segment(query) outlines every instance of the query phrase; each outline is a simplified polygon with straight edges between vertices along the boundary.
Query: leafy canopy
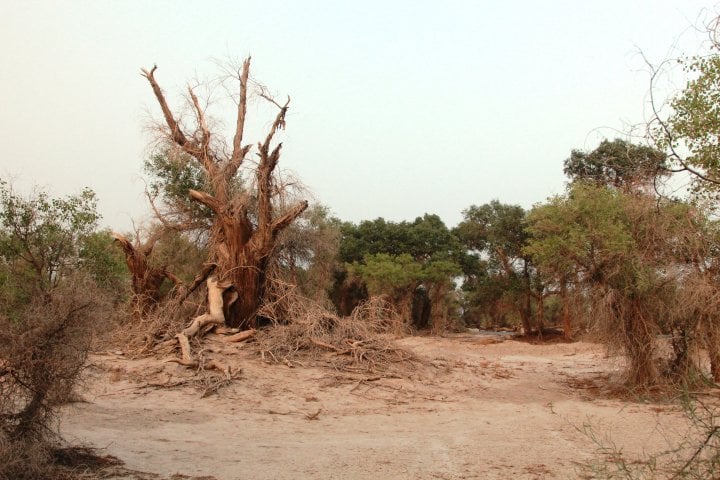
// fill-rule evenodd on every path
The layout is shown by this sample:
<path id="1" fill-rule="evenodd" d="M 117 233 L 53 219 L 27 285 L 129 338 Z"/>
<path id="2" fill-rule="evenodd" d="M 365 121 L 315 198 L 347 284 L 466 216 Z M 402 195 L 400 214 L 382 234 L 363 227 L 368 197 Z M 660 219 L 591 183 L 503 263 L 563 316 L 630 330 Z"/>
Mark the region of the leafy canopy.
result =
<path id="1" fill-rule="evenodd" d="M 86 188 L 78 195 L 73 195 L 63 198 L 50 198 L 45 192 L 40 192 L 29 198 L 25 198 L 15 193 L 6 182 L 0 180 L 0 255 L 7 265 L 30 274 L 37 288 L 45 292 L 55 286 L 62 275 L 79 266 L 82 244 L 94 231 L 100 218 L 97 212 L 97 200 L 94 192 Z"/>
<path id="2" fill-rule="evenodd" d="M 578 181 L 591 182 L 596 184 L 624 188 L 650 183 L 658 174 L 665 172 L 666 156 L 662 151 L 646 146 L 638 145 L 619 139 L 613 141 L 603 140 L 597 148 L 591 152 L 587 152 L 580 150 L 572 150 L 571 155 L 564 163 L 564 172 L 573 182 Z"/>
<path id="3" fill-rule="evenodd" d="M 720 56 L 717 52 L 719 45 L 715 45 L 710 55 L 703 57 L 693 57 L 682 61 L 684 70 L 693 77 L 686 85 L 685 89 L 676 96 L 671 102 L 673 113 L 668 120 L 655 132 L 660 146 L 671 151 L 671 156 L 681 167 L 695 173 L 694 189 L 698 193 L 706 193 L 719 190 L 720 184 Z"/>

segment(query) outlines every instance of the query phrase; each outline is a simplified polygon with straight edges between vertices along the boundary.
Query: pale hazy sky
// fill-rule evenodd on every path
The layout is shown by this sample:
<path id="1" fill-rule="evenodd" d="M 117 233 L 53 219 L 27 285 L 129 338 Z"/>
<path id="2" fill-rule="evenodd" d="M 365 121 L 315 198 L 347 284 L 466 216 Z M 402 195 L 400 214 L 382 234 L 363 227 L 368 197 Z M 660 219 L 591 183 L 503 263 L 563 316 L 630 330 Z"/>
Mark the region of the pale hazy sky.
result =
<path id="1" fill-rule="evenodd" d="M 219 72 L 212 59 L 253 55 L 253 76 L 278 93 L 292 97 L 281 167 L 294 173 L 341 219 L 356 221 L 380 216 L 394 220 L 411 219 L 426 212 L 439 214 L 450 226 L 460 221 L 462 209 L 495 199 L 528 207 L 565 188 L 561 164 L 573 148 L 593 149 L 602 137 L 612 137 L 643 120 L 649 79 L 638 50 L 657 62 L 680 49 L 692 53 L 703 37 L 689 28 L 716 12 L 715 2 L 687 0 L 527 1 L 202 1 L 0 1 L 0 145 L 0 176 L 13 179 L 18 189 L 26 190 L 35 184 L 57 194 L 75 193 L 87 185 L 98 193 L 105 224 L 121 230 L 147 215 L 143 193 L 142 165 L 150 138 L 145 129 L 149 112 L 157 113 L 152 92 L 138 70 L 158 64 L 157 78 L 172 100 L 177 99 L 188 79 L 211 77 Z M 254 132 L 266 127 L 272 118 L 256 106 L 251 109 Z"/>

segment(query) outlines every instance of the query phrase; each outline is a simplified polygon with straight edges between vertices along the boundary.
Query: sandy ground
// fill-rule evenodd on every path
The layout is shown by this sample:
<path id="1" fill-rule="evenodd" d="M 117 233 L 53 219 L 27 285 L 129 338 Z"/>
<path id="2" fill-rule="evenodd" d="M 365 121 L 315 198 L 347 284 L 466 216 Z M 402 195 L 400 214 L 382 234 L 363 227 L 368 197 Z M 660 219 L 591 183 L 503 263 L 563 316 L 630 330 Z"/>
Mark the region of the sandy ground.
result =
<path id="1" fill-rule="evenodd" d="M 168 476 L 177 473 L 198 477 L 224 479 L 507 479 L 580 478 L 579 463 L 598 457 L 598 445 L 582 430 L 589 425 L 600 438 L 611 438 L 627 456 L 661 450 L 685 432 L 686 423 L 677 406 L 616 400 L 602 392 L 616 367 L 596 344 L 584 343 L 533 345 L 511 340 L 489 344 L 489 337 L 462 335 L 444 338 L 410 337 L 398 342 L 424 360 L 405 378 L 380 378 L 345 374 L 324 368 L 264 364 L 242 344 L 225 347 L 243 370 L 235 383 L 204 399 L 192 386 L 162 387 L 187 378 L 186 368 L 157 359 L 128 360 L 116 352 L 93 355 L 85 401 L 65 409 L 61 430 L 68 440 L 92 445 L 125 461 L 128 468 Z"/>

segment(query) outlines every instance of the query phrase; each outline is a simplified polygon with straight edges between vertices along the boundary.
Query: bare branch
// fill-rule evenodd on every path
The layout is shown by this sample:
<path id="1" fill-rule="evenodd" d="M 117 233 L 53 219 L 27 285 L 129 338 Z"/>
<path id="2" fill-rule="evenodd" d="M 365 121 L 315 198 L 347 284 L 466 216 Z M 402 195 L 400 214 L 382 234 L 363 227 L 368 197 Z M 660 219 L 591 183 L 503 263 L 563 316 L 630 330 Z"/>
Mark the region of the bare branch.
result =
<path id="1" fill-rule="evenodd" d="M 157 228 L 153 234 L 149 237 L 145 243 L 138 247 L 144 256 L 148 257 L 151 255 L 154 248 L 158 240 L 165 234 L 165 229 Z"/>
<path id="2" fill-rule="evenodd" d="M 170 109 L 163 93 L 159 85 L 155 79 L 154 74 L 157 69 L 157 64 L 151 70 L 141 69 L 142 75 L 148 80 L 159 103 L 171 134 L 171 139 L 189 153 L 192 149 L 188 150 L 188 141 L 186 136 L 181 130 Z"/>
<path id="3" fill-rule="evenodd" d="M 279 232 L 290 224 L 294 220 L 300 216 L 308 207 L 308 202 L 305 200 L 296 205 L 283 215 L 276 219 L 272 224 L 272 233 L 275 237 Z"/>
<path id="4" fill-rule="evenodd" d="M 215 177 L 217 168 L 215 156 L 210 149 L 210 141 L 211 133 L 208 128 L 205 116 L 204 111 L 200 105 L 199 101 L 192 88 L 188 85 L 188 91 L 194 107 L 195 109 L 195 113 L 201 133 L 200 146 L 199 144 L 200 157 L 196 156 L 211 177 Z"/>
<path id="5" fill-rule="evenodd" d="M 182 285 L 183 283 L 180 279 L 166 268 L 163 272 L 166 278 L 167 278 L 174 283 L 176 287 Z"/>
<path id="6" fill-rule="evenodd" d="M 704 181 L 718 185 L 720 185 L 720 180 L 708 176 L 690 166 L 675 149 L 674 144 L 676 140 L 668 124 L 661 118 L 655 97 L 655 91 L 656 79 L 660 72 L 662 67 L 667 62 L 662 62 L 658 68 L 652 64 L 642 52 L 640 52 L 643 60 L 651 72 L 649 93 L 653 119 L 660 127 L 667 140 L 667 147 L 670 151 L 669 158 L 673 159 L 680 164 L 681 168 L 677 169 L 662 168 L 662 170 L 671 173 L 677 173 L 685 171 Z"/>
<path id="7" fill-rule="evenodd" d="M 233 152 L 229 163 L 226 168 L 225 174 L 226 178 L 231 178 L 240 166 L 250 148 L 250 145 L 242 146 L 242 140 L 244 132 L 244 127 L 247 108 L 247 94 L 248 78 L 251 58 L 249 56 L 243 63 L 242 70 L 239 77 L 240 87 L 240 95 L 238 100 L 236 126 L 235 133 L 233 140 Z"/>
<path id="8" fill-rule="evenodd" d="M 220 213 L 222 206 L 215 197 L 207 193 L 191 189 L 189 192 L 191 198 L 196 201 L 205 205 L 217 214 Z"/>
<path id="9" fill-rule="evenodd" d="M 290 98 L 289 96 L 285 104 L 281 106 L 275 101 L 269 97 L 261 93 L 262 97 L 274 104 L 280 108 L 264 142 L 258 145 L 261 151 L 261 157 L 267 157 L 272 140 L 277 130 L 285 128 L 285 118 L 290 102 Z"/>
<path id="10" fill-rule="evenodd" d="M 112 234 L 113 237 L 120 245 L 125 254 L 129 256 L 134 256 L 135 250 L 131 242 L 123 235 L 114 231 Z"/>
<path id="11" fill-rule="evenodd" d="M 181 209 L 180 212 L 176 211 L 165 214 L 161 213 L 155 202 L 155 198 L 146 189 L 145 193 L 155 217 L 162 225 L 166 230 L 170 230 L 180 232 L 195 230 L 206 228 L 206 224 L 201 221 L 192 221 L 188 220 L 180 222 L 172 222 L 167 219 L 167 215 L 176 215 L 183 214 L 187 215 L 189 211 Z"/>
<path id="12" fill-rule="evenodd" d="M 216 269 L 217 265 L 214 263 L 207 263 L 203 265 L 203 269 L 197 274 L 190 285 L 184 290 L 182 295 L 180 299 L 180 303 L 184 302 L 199 286 L 203 284 L 211 273 Z"/>

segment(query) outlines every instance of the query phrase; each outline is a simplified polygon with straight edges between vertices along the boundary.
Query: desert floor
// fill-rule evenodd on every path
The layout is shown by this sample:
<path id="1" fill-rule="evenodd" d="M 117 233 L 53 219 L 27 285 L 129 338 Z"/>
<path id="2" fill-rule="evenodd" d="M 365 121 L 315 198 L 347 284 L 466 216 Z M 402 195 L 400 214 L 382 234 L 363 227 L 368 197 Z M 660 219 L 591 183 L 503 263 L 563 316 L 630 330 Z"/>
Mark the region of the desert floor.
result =
<path id="1" fill-rule="evenodd" d="M 603 461 L 598 442 L 608 446 L 612 441 L 627 458 L 664 449 L 686 433 L 688 423 L 677 404 L 621 399 L 609 394 L 606 387 L 621 366 L 606 357 L 600 345 L 584 342 L 537 345 L 501 338 L 465 334 L 445 337 L 407 337 L 397 342 L 422 360 L 412 364 L 401 378 L 356 374 L 298 364 L 265 364 L 247 344 L 223 344 L 223 352 L 242 370 L 237 379 L 214 394 L 201 398 L 202 390 L 185 383 L 189 374 L 185 367 L 158 359 L 128 359 L 118 351 L 93 354 L 83 401 L 67 406 L 63 412 L 62 433 L 68 440 L 93 446 L 124 461 L 127 468 L 141 472 L 124 478 L 181 478 L 252 479 L 500 479 L 587 478 L 579 466 L 593 459 Z"/>

